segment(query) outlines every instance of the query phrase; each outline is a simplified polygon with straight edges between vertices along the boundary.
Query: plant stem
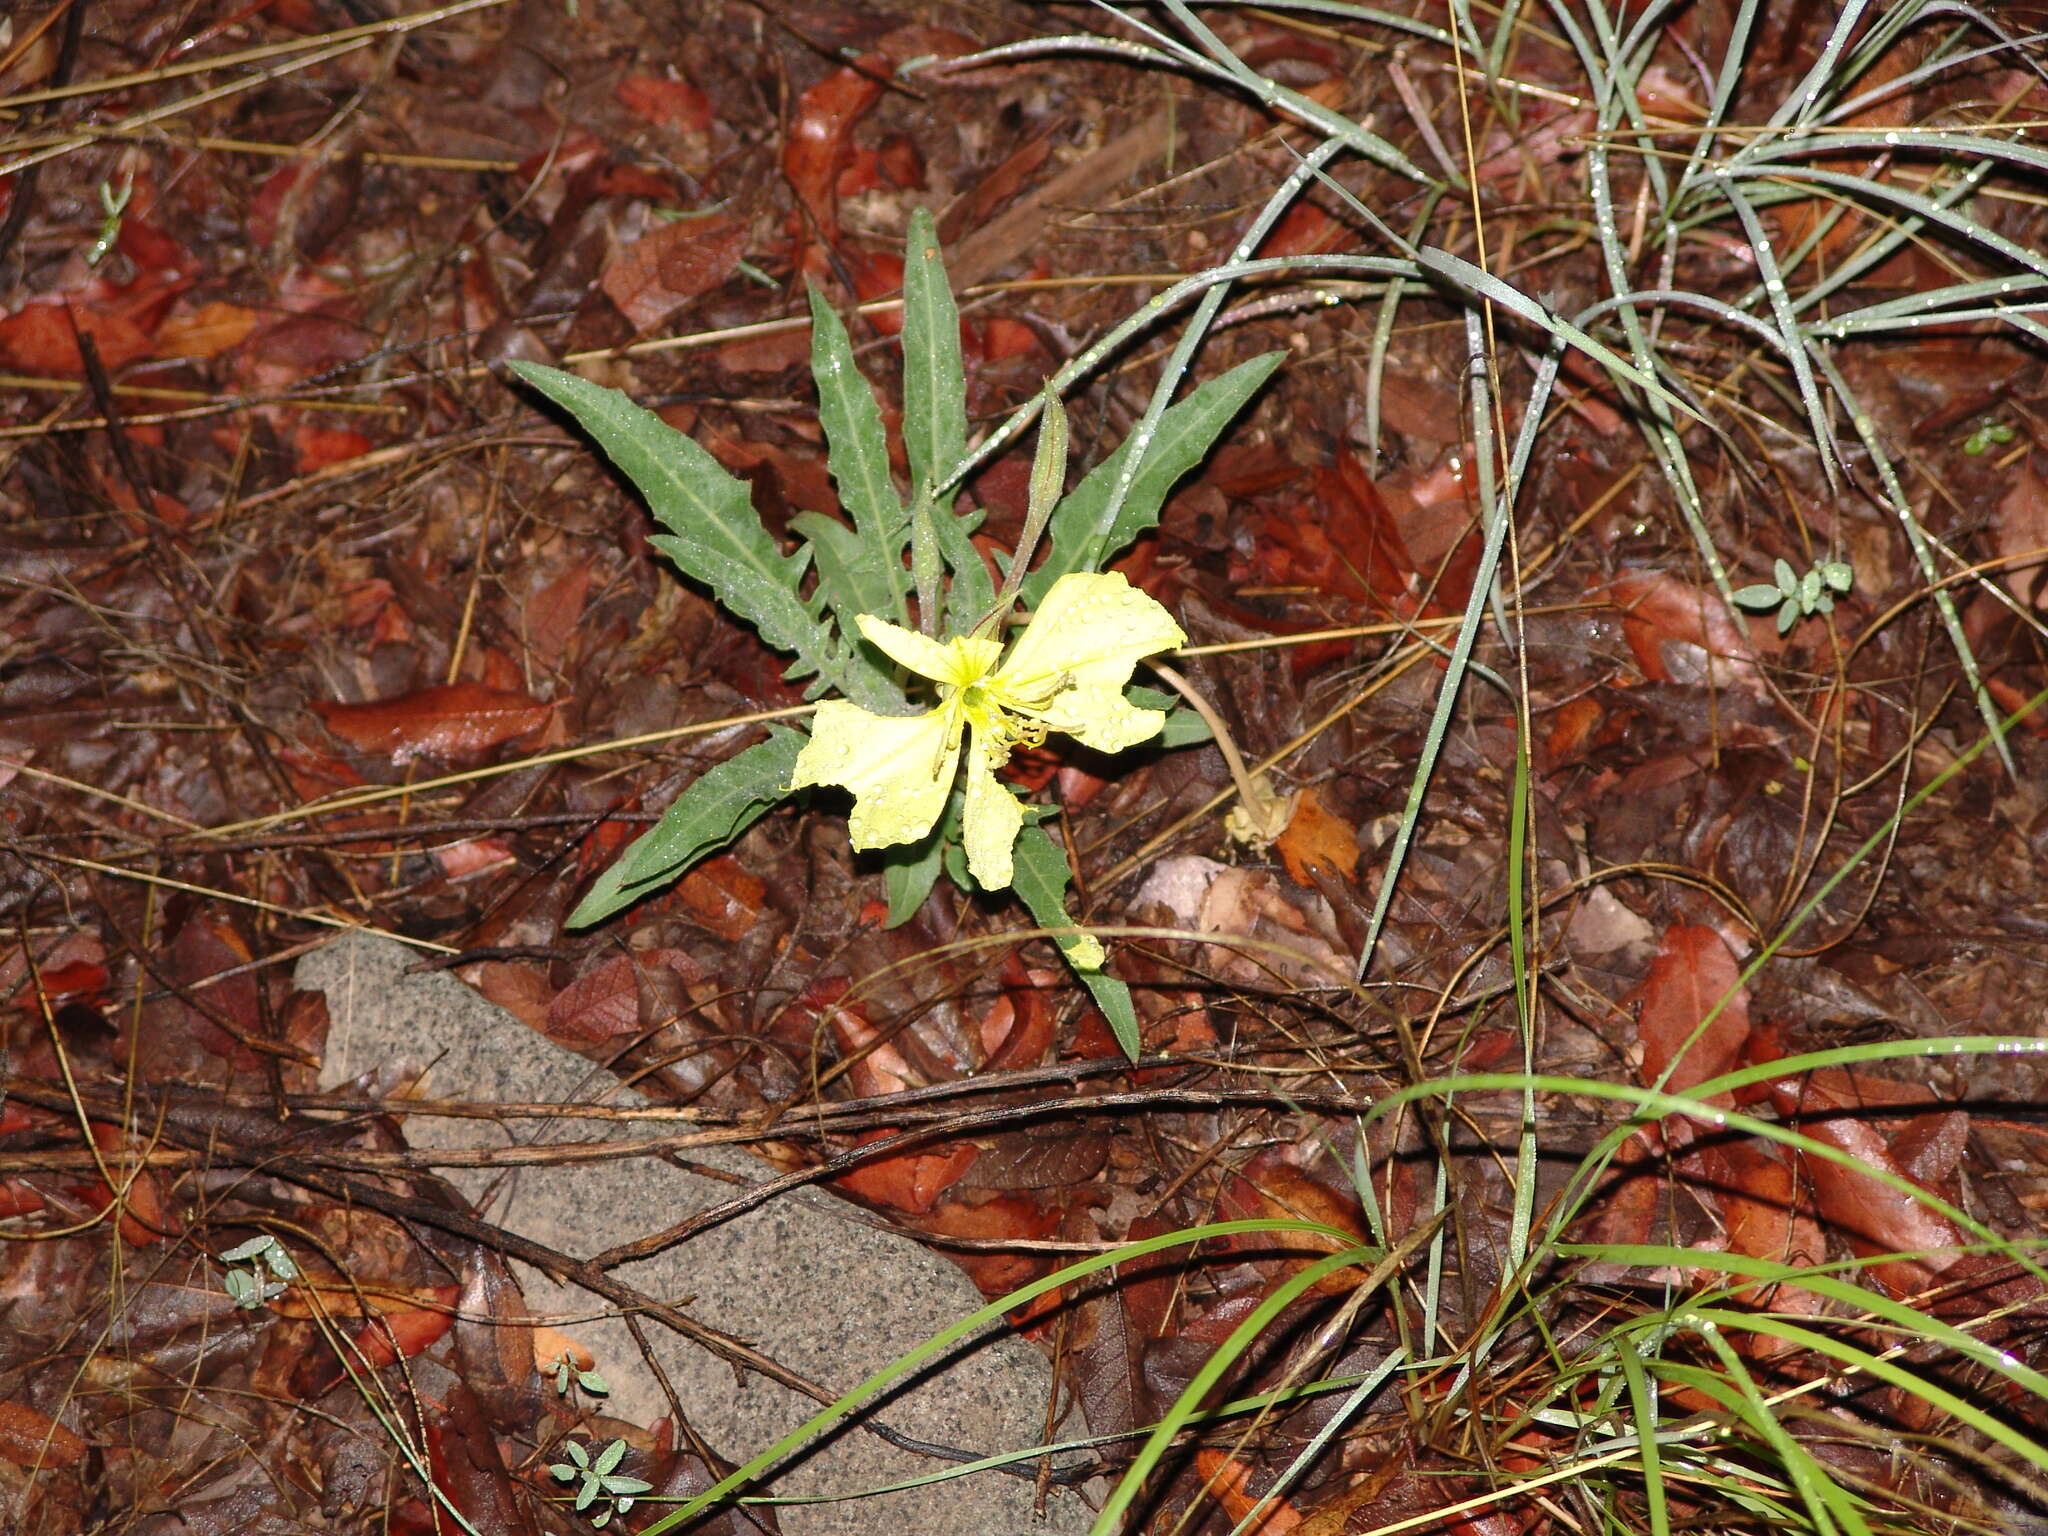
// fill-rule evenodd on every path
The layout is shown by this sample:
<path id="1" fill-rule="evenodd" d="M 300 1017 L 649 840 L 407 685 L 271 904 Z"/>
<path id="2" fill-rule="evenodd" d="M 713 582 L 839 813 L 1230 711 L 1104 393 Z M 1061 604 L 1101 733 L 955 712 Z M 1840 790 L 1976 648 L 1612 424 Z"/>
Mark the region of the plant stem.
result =
<path id="1" fill-rule="evenodd" d="M 1292 810 L 1292 796 L 1273 796 L 1249 772 L 1226 724 L 1201 693 L 1178 671 L 1157 659 L 1149 659 L 1146 664 L 1188 702 L 1210 728 L 1242 800 L 1252 827 L 1258 831 L 1262 841 L 1270 841 L 1284 829 Z"/>

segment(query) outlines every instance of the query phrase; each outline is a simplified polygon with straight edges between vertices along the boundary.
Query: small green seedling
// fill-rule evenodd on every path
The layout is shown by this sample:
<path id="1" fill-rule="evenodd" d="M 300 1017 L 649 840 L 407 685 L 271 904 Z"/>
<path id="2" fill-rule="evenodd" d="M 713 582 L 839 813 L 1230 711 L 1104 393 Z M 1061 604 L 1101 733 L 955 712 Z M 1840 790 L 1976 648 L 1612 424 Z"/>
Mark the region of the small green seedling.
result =
<path id="1" fill-rule="evenodd" d="M 1784 635 L 1800 618 L 1832 612 L 1836 594 L 1847 594 L 1853 583 L 1853 570 L 1847 562 L 1821 561 L 1801 577 L 1782 557 L 1774 563 L 1775 585 L 1760 583 L 1744 587 L 1733 594 L 1736 605 L 1757 612 L 1777 607 L 1777 632 Z"/>
<path id="2" fill-rule="evenodd" d="M 125 210 L 133 193 L 132 180 L 125 180 L 117 191 L 111 182 L 100 182 L 98 193 L 103 212 L 101 227 L 95 240 L 85 253 L 84 260 L 89 267 L 96 267 L 112 250 L 119 239 Z"/>
<path id="3" fill-rule="evenodd" d="M 629 1513 L 638 1497 L 652 1489 L 652 1484 L 642 1479 L 617 1474 L 615 1470 L 624 1457 L 627 1447 L 624 1439 L 615 1439 L 592 1460 L 580 1442 L 564 1442 L 571 1461 L 550 1465 L 550 1476 L 564 1483 L 578 1482 L 573 1508 L 580 1513 L 587 1513 L 602 1499 L 602 1506 L 588 1516 L 593 1527 L 604 1527 L 614 1514 L 623 1515 Z"/>
<path id="4" fill-rule="evenodd" d="M 730 843 L 777 803 L 818 785 L 852 792 L 851 842 L 881 863 L 891 927 L 910 920 L 944 874 L 963 890 L 1013 890 L 1062 951 L 1133 1058 L 1140 1040 L 1128 988 L 1103 970 L 1104 950 L 1067 912 L 1068 852 L 1038 824 L 1052 808 L 1022 803 L 997 775 L 1013 751 L 1060 731 L 1103 753 L 1208 740 L 1210 728 L 1167 695 L 1130 683 L 1139 661 L 1179 646 L 1185 637 L 1160 605 L 1103 566 L 1158 521 L 1165 498 L 1278 366 L 1282 353 L 1255 358 L 1203 383 L 1164 412 L 1141 460 L 1126 442 L 1066 491 L 1066 420 L 1053 388 L 1045 390 L 1026 524 L 999 588 L 973 539 L 982 514 L 955 506 L 958 481 L 971 467 L 959 322 L 929 212 L 917 210 L 908 229 L 903 307 L 903 443 L 910 484 L 896 484 L 880 411 L 839 315 L 811 291 L 812 360 L 829 463 L 844 517 L 806 510 L 789 520 L 793 549 L 761 523 L 748 488 L 699 444 L 616 392 L 561 371 L 516 361 L 517 376 L 570 414 L 641 492 L 666 531 L 650 542 L 790 661 L 819 704 L 806 735 L 782 726 L 689 784 L 654 827 L 605 870 L 569 917 L 573 926 L 591 925 L 663 889 L 697 861 Z M 1016 607 L 1032 616 L 1011 644 L 1008 620 Z"/>
<path id="5" fill-rule="evenodd" d="M 223 1277 L 224 1290 L 238 1308 L 253 1311 L 279 1296 L 300 1277 L 301 1272 L 289 1253 L 275 1237 L 265 1233 L 221 1254 L 220 1259 L 228 1267 Z M 247 1269 L 236 1267 L 243 1264 L 250 1265 Z"/>
<path id="6" fill-rule="evenodd" d="M 598 1372 L 579 1369 L 568 1350 L 564 1350 L 553 1363 L 556 1390 L 559 1396 L 567 1399 L 573 1386 L 592 1396 L 606 1396 L 609 1392 L 608 1384 Z"/>
<path id="7" fill-rule="evenodd" d="M 1980 456 L 1994 447 L 2010 443 L 2016 435 L 2015 429 L 2010 425 L 1988 416 L 1980 420 L 1962 446 L 1962 451 L 1968 456 Z"/>

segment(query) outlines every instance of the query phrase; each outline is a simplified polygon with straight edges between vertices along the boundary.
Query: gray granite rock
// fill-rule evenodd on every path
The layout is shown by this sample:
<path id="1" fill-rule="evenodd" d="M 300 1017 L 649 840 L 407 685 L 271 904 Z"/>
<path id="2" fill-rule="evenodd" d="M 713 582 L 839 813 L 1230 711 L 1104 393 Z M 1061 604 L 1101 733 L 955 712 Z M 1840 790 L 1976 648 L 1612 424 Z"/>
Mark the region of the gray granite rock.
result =
<path id="1" fill-rule="evenodd" d="M 619 1267 L 619 1278 L 746 1342 L 810 1380 L 840 1392 L 982 1303 L 960 1270 L 916 1243 L 865 1224 L 827 1194 L 798 1190 L 646 1260 Z M 415 953 L 390 940 L 352 934 L 302 958 L 296 984 L 326 993 L 332 1024 L 321 1082 L 336 1087 L 366 1072 L 426 1073 L 424 1096 L 481 1101 L 645 1103 L 585 1060 L 550 1043 L 447 973 L 406 974 Z M 492 1222 L 579 1258 L 667 1227 L 739 1191 L 652 1158 L 557 1168 L 452 1171 L 451 1178 Z M 887 1401 L 882 1419 L 905 1435 L 989 1454 L 1039 1443 L 1052 1382 L 1046 1361 L 1023 1340 L 997 1335 Z M 981 1475 L 870 1499 L 780 1509 L 788 1536 L 950 1533 L 1002 1536 L 1085 1531 L 1091 1514 L 1073 1493 L 1054 1488 L 1045 1521 L 1033 1520 L 1033 1484 L 1011 1476 Z M 817 1409 L 809 1399 L 733 1368 L 656 1324 L 646 1330 L 697 1434 L 732 1461 L 743 1462 Z M 515 1265 L 530 1309 L 594 1349 L 616 1415 L 647 1424 L 669 1408 L 626 1329 L 600 1299 Z M 890 1446 L 872 1434 L 851 1430 L 782 1473 L 768 1492 L 802 1494 L 859 1490 L 938 1470 L 946 1464 Z M 581 1122 L 487 1121 L 418 1116 L 407 1122 L 408 1140 L 423 1149 L 506 1145 L 510 1140 L 573 1139 Z M 736 1150 L 694 1149 L 690 1159 L 760 1183 L 765 1166 Z"/>

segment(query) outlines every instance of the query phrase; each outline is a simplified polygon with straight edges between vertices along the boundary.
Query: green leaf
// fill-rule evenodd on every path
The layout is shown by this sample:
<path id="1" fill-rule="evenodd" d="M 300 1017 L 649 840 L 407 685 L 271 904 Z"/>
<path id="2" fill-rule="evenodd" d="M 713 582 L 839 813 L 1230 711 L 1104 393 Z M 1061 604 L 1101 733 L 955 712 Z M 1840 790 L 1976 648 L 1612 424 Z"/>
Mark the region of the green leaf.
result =
<path id="1" fill-rule="evenodd" d="M 929 210 L 921 207 L 911 214 L 906 244 L 902 341 L 904 362 L 903 437 L 915 494 L 932 492 L 965 455 L 966 429 L 964 370 L 960 344 L 958 312 L 939 251 L 935 224 Z M 951 497 L 933 497 L 935 515 L 950 512 Z"/>
<path id="2" fill-rule="evenodd" d="M 845 324 L 813 286 L 808 290 L 812 321 L 812 373 L 818 390 L 820 421 L 827 437 L 829 465 L 860 550 L 860 564 L 867 585 L 889 593 L 886 605 L 859 609 L 903 623 L 908 614 L 903 599 L 910 581 L 901 557 L 908 537 L 908 515 L 892 480 L 881 416 L 870 386 L 857 368 Z"/>
<path id="3" fill-rule="evenodd" d="M 671 531 L 650 541 L 687 574 L 705 584 L 725 607 L 756 628 L 768 645 L 797 657 L 792 676 L 814 671 L 857 702 L 883 704 L 888 700 L 873 695 L 874 681 L 848 665 L 842 653 L 835 653 L 829 628 L 819 620 L 818 603 L 798 595 L 806 559 L 782 554 L 754 511 L 748 485 L 728 473 L 707 450 L 619 393 L 561 371 L 523 362 L 509 364 L 518 376 L 571 414 L 645 497 L 653 514 Z"/>
<path id="4" fill-rule="evenodd" d="M 1731 594 L 1736 605 L 1746 608 L 1765 610 L 1777 606 L 1783 599 L 1783 595 L 1775 585 L 1759 583 L 1743 587 Z"/>
<path id="5" fill-rule="evenodd" d="M 1159 735 L 1143 745 L 1165 750 L 1206 742 L 1214 738 L 1212 730 L 1197 712 L 1186 707 L 1179 696 L 1134 683 L 1125 689 L 1126 700 L 1136 708 L 1164 711 L 1167 717 Z"/>
<path id="6" fill-rule="evenodd" d="M 856 617 L 863 613 L 900 621 L 906 616 L 900 589 L 891 581 L 882 563 L 874 558 L 875 548 L 852 529 L 825 514 L 804 511 L 790 518 L 790 526 L 808 541 L 819 578 L 818 589 L 837 614 L 842 635 L 857 638 Z M 877 662 L 876 666 L 885 673 L 889 664 Z"/>
<path id="7" fill-rule="evenodd" d="M 934 831 L 918 843 L 894 850 L 884 869 L 888 911 L 885 921 L 886 928 L 897 928 L 916 914 L 930 894 L 941 871 L 947 840 L 941 828 Z"/>
<path id="8" fill-rule="evenodd" d="M 1169 712 L 1161 732 L 1153 743 L 1164 751 L 1208 742 L 1215 736 L 1207 722 L 1194 710 L 1182 707 Z"/>
<path id="9" fill-rule="evenodd" d="M 805 736 L 775 725 L 767 739 L 710 769 L 685 789 L 665 812 L 661 821 L 632 845 L 599 878 L 568 918 L 570 927 L 589 926 L 638 901 L 699 858 L 730 842 L 786 795 Z"/>
<path id="10" fill-rule="evenodd" d="M 951 635 L 967 634 L 994 605 L 995 587 L 983 557 L 971 542 L 970 536 L 984 519 L 979 510 L 963 515 L 937 511 L 933 517 L 933 530 L 939 551 L 953 576 L 947 606 Z"/>
<path id="11" fill-rule="evenodd" d="M 1073 920 L 1065 909 L 1064 894 L 1072 876 L 1065 852 L 1042 827 L 1026 827 L 1015 845 L 1013 887 L 1040 927 L 1052 930 L 1073 927 Z M 1130 1059 L 1137 1059 L 1141 1044 L 1134 1006 L 1127 986 L 1100 969 L 1084 969 L 1076 965 L 1073 969 L 1107 1019 L 1118 1042 Z"/>
<path id="12" fill-rule="evenodd" d="M 1050 546 L 1044 562 L 1025 579 L 1022 590 L 1025 603 L 1034 609 L 1055 580 L 1074 571 L 1095 571 L 1157 522 L 1165 499 L 1178 479 L 1203 459 L 1223 430 L 1284 360 L 1286 353 L 1275 351 L 1250 360 L 1202 384 L 1163 414 L 1153 441 L 1111 528 L 1097 527 L 1128 456 L 1128 441 L 1097 466 L 1056 508 L 1049 528 Z"/>
<path id="13" fill-rule="evenodd" d="M 627 1446 L 622 1437 L 609 1443 L 592 1465 L 592 1471 L 602 1477 L 613 1472 L 623 1459 Z"/>
<path id="14" fill-rule="evenodd" d="M 956 517 L 953 489 L 939 489 L 966 454 L 966 401 L 958 312 L 940 254 L 934 221 L 928 209 L 913 210 L 906 241 L 902 343 L 904 368 L 903 439 L 912 479 L 910 514 L 913 575 L 928 631 L 934 628 L 939 565 L 951 570 L 953 581 L 947 604 L 950 634 L 966 633 L 994 603 L 994 584 L 969 537 L 982 520 L 979 512 Z"/>

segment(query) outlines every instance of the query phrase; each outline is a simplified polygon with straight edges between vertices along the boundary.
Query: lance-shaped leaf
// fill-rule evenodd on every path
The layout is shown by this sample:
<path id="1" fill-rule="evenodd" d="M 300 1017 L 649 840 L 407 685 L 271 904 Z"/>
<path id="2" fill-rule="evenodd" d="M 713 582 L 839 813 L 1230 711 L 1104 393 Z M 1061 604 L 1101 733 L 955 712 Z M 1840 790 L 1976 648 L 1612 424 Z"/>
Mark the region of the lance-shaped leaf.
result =
<path id="1" fill-rule="evenodd" d="M 969 538 L 982 516 L 954 514 L 955 488 L 937 489 L 966 453 L 965 385 L 958 312 L 941 257 L 933 218 L 927 209 L 913 211 L 906 240 L 902 342 L 904 370 L 903 439 L 912 478 L 911 527 L 912 571 L 927 629 L 933 626 L 940 569 L 950 569 L 952 580 L 947 607 L 952 634 L 966 633 L 994 603 L 994 585 Z"/>
<path id="2" fill-rule="evenodd" d="M 935 224 L 929 211 L 920 207 L 912 213 L 906 241 L 903 314 L 904 392 L 903 439 L 915 492 L 930 490 L 964 458 L 966 435 L 964 367 L 960 343 L 958 311 L 939 251 Z M 951 497 L 935 498 L 935 511 L 950 511 Z"/>
<path id="3" fill-rule="evenodd" d="M 846 633 L 851 633 L 854 615 L 864 612 L 904 622 L 909 578 L 902 556 L 908 537 L 908 514 L 891 479 L 884 428 L 872 391 L 856 366 L 844 323 L 813 286 L 809 295 L 812 323 L 812 370 L 819 396 L 819 418 L 826 435 L 830 468 L 852 528 L 810 512 L 792 522 L 815 546 L 820 579 Z"/>
<path id="4" fill-rule="evenodd" d="M 1105 1016 L 1117 1041 L 1130 1059 L 1136 1059 L 1142 1046 L 1133 1002 L 1126 984 L 1101 969 L 1103 957 L 1099 941 L 1076 930 L 1063 900 L 1072 875 L 1065 852 L 1042 827 L 1026 827 L 1015 843 L 1013 886 L 1039 926 L 1052 931 L 1066 958 Z"/>
<path id="5" fill-rule="evenodd" d="M 646 897 L 683 872 L 692 863 L 735 839 L 787 794 L 797 757 L 808 738 L 784 727 L 773 726 L 768 739 L 711 768 L 683 791 L 655 825 L 606 869 L 567 920 L 570 927 L 589 926 Z"/>
<path id="6" fill-rule="evenodd" d="M 619 393 L 558 370 L 518 361 L 510 365 L 518 376 L 573 415 L 645 497 L 653 514 L 670 532 L 650 541 L 687 574 L 704 583 L 725 607 L 756 628 L 765 643 L 798 659 L 789 671 L 795 677 L 816 671 L 828 684 L 851 697 L 887 704 L 887 694 L 877 692 L 875 678 L 852 666 L 832 647 L 830 627 L 821 621 L 818 604 L 799 595 L 806 558 L 783 554 L 754 511 L 748 485 L 727 472 L 707 450 Z"/>
<path id="7" fill-rule="evenodd" d="M 1207 454 L 1217 437 L 1285 358 L 1275 351 L 1250 360 L 1201 385 L 1162 414 L 1156 434 L 1113 524 L 1104 531 L 1098 525 L 1130 452 L 1127 441 L 1088 474 L 1055 510 L 1049 527 L 1050 547 L 1044 561 L 1026 578 L 1022 590 L 1027 606 L 1035 607 L 1056 580 L 1073 571 L 1098 569 L 1158 521 L 1163 503 L 1175 483 Z"/>

